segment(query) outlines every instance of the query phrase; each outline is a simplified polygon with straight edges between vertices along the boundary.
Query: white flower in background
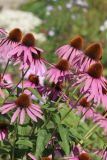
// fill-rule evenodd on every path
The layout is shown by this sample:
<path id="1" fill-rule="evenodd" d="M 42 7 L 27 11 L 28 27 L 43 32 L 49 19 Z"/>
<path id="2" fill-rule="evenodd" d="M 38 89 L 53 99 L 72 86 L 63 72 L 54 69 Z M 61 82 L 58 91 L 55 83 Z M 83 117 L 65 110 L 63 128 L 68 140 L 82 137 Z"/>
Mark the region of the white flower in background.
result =
<path id="1" fill-rule="evenodd" d="M 7 30 L 5 31 L 9 31 L 13 29 L 14 28 L 20 28 L 24 33 L 31 32 L 33 30 L 34 30 L 35 27 L 41 25 L 42 23 L 42 21 L 32 13 L 30 12 L 26 12 L 18 10 L 4 9 L 0 12 L 0 27 L 3 27 Z M 33 35 L 34 34 L 37 40 L 38 41 L 42 42 L 46 40 L 45 35 L 42 33 L 36 34 L 34 31 Z M 4 66 L 7 61 L 6 57 L 4 60 L 1 56 L 0 60 L 0 64 L 1 62 Z"/>
<path id="2" fill-rule="evenodd" d="M 33 34 L 37 41 L 43 42 L 46 41 L 46 38 L 43 33 L 39 33 L 31 32 Z"/>
<path id="3" fill-rule="evenodd" d="M 77 15 L 73 14 L 72 16 L 71 14 L 71 19 L 74 20 L 77 18 Z"/>
<path id="4" fill-rule="evenodd" d="M 58 7 L 59 10 L 62 10 L 62 6 L 60 4 Z"/>
<path id="5" fill-rule="evenodd" d="M 22 31 L 26 33 L 31 31 L 37 26 L 41 25 L 42 23 L 42 21 L 32 13 L 30 12 L 28 12 L 17 10 L 3 9 L 0 14 L 0 25 L 1 27 L 5 27 L 6 30 L 9 31 L 16 27 L 21 29 Z M 34 34 L 35 34 L 37 40 L 42 42 L 46 40 L 46 39 L 43 33 L 36 34 L 32 32 Z"/>
<path id="6" fill-rule="evenodd" d="M 30 12 L 26 12 L 18 10 L 4 9 L 3 9 L 0 14 L 0 26 L 3 26 L 4 27 L 9 31 L 14 28 L 16 27 L 19 28 L 17 27 L 22 28 L 20 29 L 24 32 L 28 32 L 35 28 L 35 27 L 40 25 L 42 22 L 38 17 L 34 16 L 34 14 Z"/>
<path id="7" fill-rule="evenodd" d="M 48 16 L 52 13 L 50 11 L 46 11 L 46 15 Z"/>
<path id="8" fill-rule="evenodd" d="M 0 6 L 4 8 L 17 8 L 23 4 L 28 2 L 28 0 L 0 0 Z"/>
<path id="9" fill-rule="evenodd" d="M 100 31 L 102 31 L 102 32 L 106 30 L 107 28 L 107 20 L 105 20 L 103 25 L 100 26 Z"/>

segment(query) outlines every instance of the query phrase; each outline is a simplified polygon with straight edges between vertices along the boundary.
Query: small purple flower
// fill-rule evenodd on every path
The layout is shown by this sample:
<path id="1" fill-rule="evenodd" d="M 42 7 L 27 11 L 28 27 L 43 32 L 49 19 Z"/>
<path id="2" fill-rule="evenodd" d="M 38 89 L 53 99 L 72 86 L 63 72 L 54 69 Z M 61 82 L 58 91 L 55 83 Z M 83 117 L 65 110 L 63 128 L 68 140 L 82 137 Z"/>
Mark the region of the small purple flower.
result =
<path id="1" fill-rule="evenodd" d="M 50 12 L 55 8 L 51 5 L 50 5 L 46 7 L 46 10 Z"/>
<path id="2" fill-rule="evenodd" d="M 55 31 L 54 30 L 50 30 L 48 33 L 49 36 L 51 37 L 55 36 Z"/>

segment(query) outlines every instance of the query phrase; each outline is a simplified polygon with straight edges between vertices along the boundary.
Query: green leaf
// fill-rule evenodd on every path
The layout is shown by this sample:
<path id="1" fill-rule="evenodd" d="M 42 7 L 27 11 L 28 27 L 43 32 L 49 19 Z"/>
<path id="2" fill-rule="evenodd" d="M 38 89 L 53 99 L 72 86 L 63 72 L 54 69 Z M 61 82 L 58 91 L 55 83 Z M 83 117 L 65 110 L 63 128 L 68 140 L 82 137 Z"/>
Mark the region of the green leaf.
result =
<path id="1" fill-rule="evenodd" d="M 43 107 L 42 108 L 48 111 L 54 112 L 56 110 L 55 106 L 50 106 L 49 104 L 45 104 L 41 106 Z"/>
<path id="2" fill-rule="evenodd" d="M 17 145 L 21 145 L 26 146 L 32 148 L 33 146 L 32 142 L 30 140 L 26 139 L 21 139 L 16 142 Z"/>
<path id="3" fill-rule="evenodd" d="M 24 127 L 22 126 L 18 126 L 18 134 L 24 136 L 24 135 L 28 135 L 28 137 L 31 130 L 31 128 L 28 124 L 26 128 L 26 126 Z"/>
<path id="4" fill-rule="evenodd" d="M 34 96 L 40 100 L 40 101 L 44 102 L 44 100 L 36 89 L 32 88 L 28 88 L 29 91 L 34 95 L 36 95 Z"/>
<path id="5" fill-rule="evenodd" d="M 64 124 L 69 127 L 73 127 L 71 128 L 75 127 L 73 128 L 77 127 L 78 123 L 80 119 L 80 117 L 75 114 L 73 110 L 71 112 L 70 109 L 67 105 L 66 107 L 66 104 L 61 104 L 62 106 L 61 107 L 63 108 L 59 109 L 59 113 L 61 114 L 61 119 L 63 119 L 62 124 Z M 66 113 L 70 112 L 69 113 L 69 114 Z"/>
<path id="6" fill-rule="evenodd" d="M 16 101 L 17 99 L 17 97 L 15 96 L 9 96 L 8 99 L 8 101 Z"/>
<path id="7" fill-rule="evenodd" d="M 2 105 L 4 101 L 4 99 L 0 97 L 0 105 Z"/>
<path id="8" fill-rule="evenodd" d="M 58 130 L 62 141 L 60 142 L 59 143 L 62 148 L 67 156 L 68 155 L 70 154 L 70 148 L 69 139 L 69 135 L 68 131 L 69 133 L 68 129 L 63 127 L 64 126 L 59 126 Z"/>
<path id="9" fill-rule="evenodd" d="M 40 158 L 45 148 L 45 146 L 48 142 L 51 136 L 48 132 L 47 134 L 47 131 L 43 129 L 39 131 L 38 134 L 36 146 L 36 153 L 35 154 L 37 158 Z"/>
<path id="10" fill-rule="evenodd" d="M 9 149 L 5 147 L 0 147 L 0 154 L 7 153 L 9 153 Z"/>
<path id="11" fill-rule="evenodd" d="M 58 114 L 54 114 L 56 115 L 53 115 L 53 119 L 56 124 L 60 124 L 61 120 L 60 121 L 60 116 Z"/>
<path id="12" fill-rule="evenodd" d="M 70 128 L 69 132 L 70 131 L 71 132 L 70 135 L 71 140 L 77 143 L 82 139 L 82 138 L 81 134 L 79 134 L 77 129 Z"/>
<path id="13" fill-rule="evenodd" d="M 10 96 L 9 95 L 9 91 L 8 93 L 7 89 L 4 89 L 2 90 L 6 97 Z"/>
<path id="14" fill-rule="evenodd" d="M 50 120 L 47 125 L 46 124 L 47 129 L 51 129 L 55 127 L 54 122 Z"/>

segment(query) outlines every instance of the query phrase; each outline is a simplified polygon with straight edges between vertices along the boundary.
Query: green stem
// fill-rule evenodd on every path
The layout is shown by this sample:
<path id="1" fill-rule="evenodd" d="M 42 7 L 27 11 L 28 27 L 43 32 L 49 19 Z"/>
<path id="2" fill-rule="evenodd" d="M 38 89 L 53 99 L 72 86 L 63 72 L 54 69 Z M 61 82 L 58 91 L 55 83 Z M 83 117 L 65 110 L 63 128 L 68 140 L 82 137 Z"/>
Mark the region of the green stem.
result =
<path id="1" fill-rule="evenodd" d="M 69 108 L 71 109 L 63 116 L 65 117 L 62 117 L 61 121 L 62 121 L 69 115 L 73 108 Z M 78 99 L 74 105 L 74 107 L 75 107 L 83 96 L 82 94 Z"/>
<path id="2" fill-rule="evenodd" d="M 8 67 L 10 60 L 8 60 L 5 67 L 2 77 L 3 78 Z"/>
<path id="3" fill-rule="evenodd" d="M 24 71 L 22 69 L 22 94 L 24 91 Z"/>
<path id="4" fill-rule="evenodd" d="M 12 149 L 11 156 L 11 160 L 15 160 L 15 145 L 17 140 L 18 130 L 18 119 L 16 122 L 16 125 L 14 129 L 13 140 Z"/>

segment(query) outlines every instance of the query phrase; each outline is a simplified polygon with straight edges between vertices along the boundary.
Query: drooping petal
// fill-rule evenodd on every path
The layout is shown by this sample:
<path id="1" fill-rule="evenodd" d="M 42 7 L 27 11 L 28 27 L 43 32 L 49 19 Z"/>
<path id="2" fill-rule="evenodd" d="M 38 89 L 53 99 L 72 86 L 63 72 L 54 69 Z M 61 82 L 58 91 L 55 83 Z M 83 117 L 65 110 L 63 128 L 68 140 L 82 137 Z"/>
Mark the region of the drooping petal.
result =
<path id="1" fill-rule="evenodd" d="M 26 109 L 27 113 L 32 120 L 36 122 L 37 122 L 37 120 L 35 116 L 34 117 L 34 113 L 33 115 L 32 113 L 28 108 Z"/>
<path id="2" fill-rule="evenodd" d="M 14 113 L 11 119 L 11 123 L 15 122 L 17 118 L 20 111 L 20 108 L 17 108 L 17 109 Z"/>
<path id="3" fill-rule="evenodd" d="M 20 114 L 20 124 L 23 124 L 25 119 L 25 109 L 23 107 Z"/>

